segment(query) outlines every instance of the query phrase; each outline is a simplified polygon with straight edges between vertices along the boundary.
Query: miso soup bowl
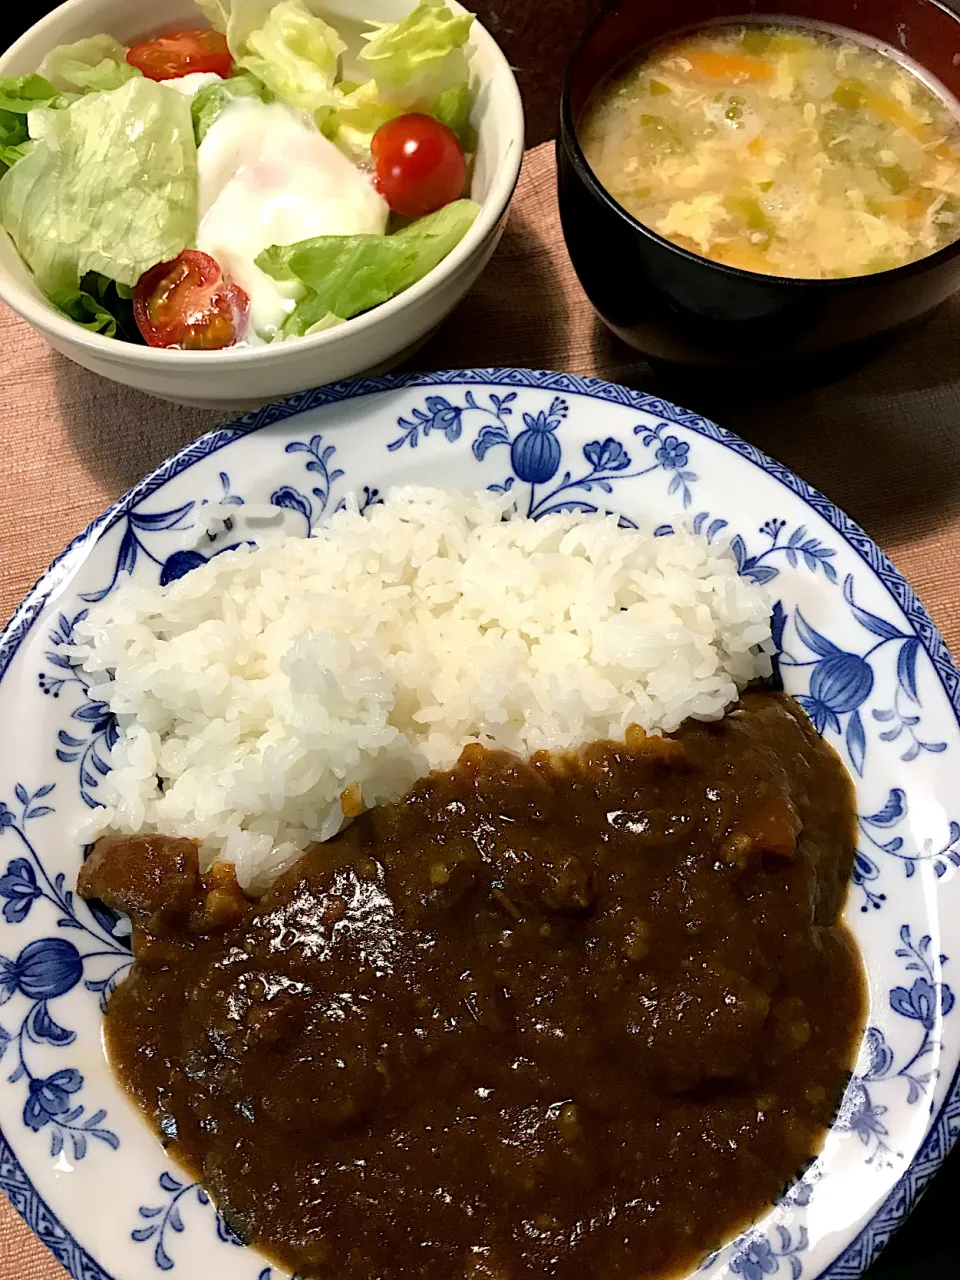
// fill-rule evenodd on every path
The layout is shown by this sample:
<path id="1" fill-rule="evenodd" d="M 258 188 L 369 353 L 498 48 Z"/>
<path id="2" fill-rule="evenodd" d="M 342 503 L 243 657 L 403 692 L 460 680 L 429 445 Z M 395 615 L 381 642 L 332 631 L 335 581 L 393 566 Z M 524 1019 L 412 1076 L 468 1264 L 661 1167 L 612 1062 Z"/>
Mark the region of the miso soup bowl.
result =
<path id="1" fill-rule="evenodd" d="M 960 287 L 960 240 L 919 261 L 886 272 L 840 279 L 798 279 L 763 275 L 713 262 L 670 242 L 634 218 L 608 194 L 590 169 L 577 138 L 577 123 L 594 88 L 630 54 L 675 32 L 721 19 L 749 16 L 795 18 L 849 28 L 902 51 L 960 99 L 960 18 L 935 0 L 701 0 L 626 0 L 589 29 L 570 64 L 563 87 L 557 150 L 559 204 L 566 245 L 582 286 L 605 324 L 627 343 L 652 359 L 693 367 L 790 367 L 815 356 L 852 354 L 880 337 L 927 314 Z"/>

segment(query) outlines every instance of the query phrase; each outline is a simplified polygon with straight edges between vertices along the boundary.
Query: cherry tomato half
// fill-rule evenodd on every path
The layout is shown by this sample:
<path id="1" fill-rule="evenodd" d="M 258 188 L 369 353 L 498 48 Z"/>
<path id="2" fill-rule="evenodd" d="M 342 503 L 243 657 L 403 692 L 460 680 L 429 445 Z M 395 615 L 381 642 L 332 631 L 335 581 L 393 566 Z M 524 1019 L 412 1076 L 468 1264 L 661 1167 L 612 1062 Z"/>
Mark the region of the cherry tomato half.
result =
<path id="1" fill-rule="evenodd" d="M 427 114 L 410 113 L 395 118 L 381 125 L 373 136 L 371 148 L 375 161 L 377 187 L 392 211 L 407 217 L 422 217 L 461 196 L 466 181 L 466 167 L 463 149 L 456 135 L 445 125 Z"/>
<path id="2" fill-rule="evenodd" d="M 230 346 L 242 338 L 247 329 L 250 300 L 246 292 L 236 284 L 225 281 L 219 264 L 211 256 L 196 250 L 185 250 L 176 259 L 156 266 L 145 273 L 136 285 L 133 304 L 136 323 L 148 346 L 187 349 L 219 349 Z"/>
<path id="3" fill-rule="evenodd" d="M 158 82 L 198 72 L 213 72 L 226 78 L 232 69 L 233 63 L 224 34 L 210 29 L 191 29 L 167 34 L 134 46 L 126 53 L 126 61 L 141 71 L 145 77 Z"/>

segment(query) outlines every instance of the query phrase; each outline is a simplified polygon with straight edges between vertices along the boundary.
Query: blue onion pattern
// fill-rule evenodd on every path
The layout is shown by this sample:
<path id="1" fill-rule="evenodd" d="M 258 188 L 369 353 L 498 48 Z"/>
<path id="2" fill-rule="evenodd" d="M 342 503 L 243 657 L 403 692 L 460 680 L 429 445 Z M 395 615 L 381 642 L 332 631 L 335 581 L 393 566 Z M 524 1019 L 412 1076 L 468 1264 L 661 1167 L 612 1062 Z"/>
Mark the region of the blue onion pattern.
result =
<path id="1" fill-rule="evenodd" d="M 668 493 L 680 495 L 683 507 L 689 507 L 696 474 L 688 468 L 691 444 L 670 430 L 667 422 L 637 425 L 634 430 L 644 448 L 652 451 L 652 461 L 633 471 L 630 452 L 614 437 L 589 442 L 580 450 L 588 468 L 582 470 L 578 461 L 562 474 L 552 488 L 543 489 L 560 474 L 564 453 L 557 433 L 569 412 L 569 400 L 555 395 L 546 406 L 522 414 L 522 428 L 514 435 L 511 422 L 517 393 L 490 394 L 489 407 L 481 404 L 470 390 L 460 406 L 440 396 L 427 396 L 425 406 L 397 419 L 402 433 L 386 445 L 391 453 L 408 446 L 414 450 L 433 432 L 452 442 L 460 438 L 468 415 L 478 425 L 471 452 L 482 463 L 493 448 L 509 447 L 511 474 L 487 487 L 494 492 L 517 493 L 517 484 L 529 486 L 526 514 L 535 518 L 559 511 L 578 510 L 590 513 L 602 509 L 590 495 L 595 493 L 612 494 L 614 483 L 653 473 L 669 476 Z M 635 527 L 632 520 L 621 517 L 623 523 Z"/>
<path id="2" fill-rule="evenodd" d="M 885 727 L 877 734 L 881 742 L 893 742 L 905 734 L 909 745 L 899 758 L 905 762 L 913 761 L 923 752 L 938 754 L 947 749 L 944 742 L 921 739 L 916 731 L 920 721 L 916 666 L 919 647 L 917 637 L 856 604 L 852 575 L 845 576 L 843 595 L 857 624 L 877 638 L 865 653 L 847 652 L 811 625 L 797 608 L 793 622 L 798 640 L 815 657 L 812 661 L 784 648 L 784 625 L 775 637 L 781 650 L 778 659 L 780 667 L 809 668 L 809 692 L 796 695 L 819 732 L 842 733 L 848 759 L 858 774 L 863 776 L 868 746 L 864 716 L 876 684 L 874 657 L 889 645 L 897 645 L 896 678 L 892 707 L 872 707 L 869 719 Z M 914 704 L 918 712 L 912 716 L 903 711 L 903 700 Z M 825 562 L 811 552 L 811 559 L 825 568 Z"/>
<path id="3" fill-rule="evenodd" d="M 689 444 L 679 440 L 676 436 L 666 435 L 655 453 L 655 457 L 658 463 L 667 470 L 675 470 L 679 471 L 686 467 L 689 455 Z"/>
<path id="4" fill-rule="evenodd" d="M 137 1243 L 152 1243 L 154 1264 L 160 1271 L 174 1270 L 176 1263 L 169 1250 L 172 1235 L 182 1234 L 186 1228 L 182 1212 L 185 1204 L 195 1197 L 198 1204 L 206 1208 L 211 1205 L 210 1196 L 198 1182 L 183 1182 L 167 1171 L 158 1178 L 160 1189 L 169 1197 L 163 1205 L 141 1205 L 138 1210 L 139 1216 L 146 1223 L 132 1230 L 131 1239 Z M 217 1239 L 240 1248 L 243 1244 L 219 1212 L 214 1210 Z"/>
<path id="5" fill-rule="evenodd" d="M 36 874 L 30 862 L 23 858 L 16 858 L 9 863 L 5 872 L 0 878 L 0 897 L 4 898 L 3 915 L 8 925 L 22 922 L 28 914 L 33 903 L 40 897 L 42 892 L 37 882 Z M 7 808 L 3 805 L 0 809 L 0 831 L 4 825 L 4 815 L 2 810 Z M 12 826 L 12 815 L 8 810 L 6 816 L 10 817 Z"/>
<path id="6" fill-rule="evenodd" d="M 894 1011 L 919 1023 L 928 1032 L 932 1032 L 938 1020 L 948 1015 L 953 1009 L 955 1002 L 954 994 L 946 984 L 937 984 L 930 981 L 925 977 L 917 977 L 909 989 L 902 987 L 894 988 L 890 994 L 890 1004 Z"/>
<path id="7" fill-rule="evenodd" d="M 810 697 L 804 701 L 817 727 L 822 730 L 828 723 L 839 732 L 839 717 L 857 709 L 866 701 L 873 689 L 874 679 L 872 668 L 863 658 L 855 654 L 839 652 L 827 655 L 814 665 L 810 681 Z"/>
<path id="8" fill-rule="evenodd" d="M 801 1255 L 809 1248 L 809 1239 L 806 1229 L 801 1226 L 798 1230 L 795 1238 L 787 1228 L 781 1225 L 776 1228 L 776 1243 L 760 1235 L 752 1234 L 736 1249 L 730 1262 L 730 1270 L 744 1280 L 763 1280 L 765 1276 L 780 1274 L 781 1263 L 785 1263 L 792 1280 L 799 1280 L 803 1270 Z"/>
<path id="9" fill-rule="evenodd" d="M 561 448 L 555 433 L 567 411 L 566 402 L 556 398 L 551 405 L 549 415 L 542 410 L 535 416 L 528 413 L 523 414 L 524 428 L 513 441 L 510 452 L 511 464 L 516 475 L 521 481 L 535 485 L 546 482 L 554 476 L 559 466 L 561 455 Z"/>
<path id="10" fill-rule="evenodd" d="M 82 1087 L 83 1078 L 77 1069 L 67 1068 L 56 1072 L 46 1079 L 34 1078 L 30 1080 L 27 1100 L 23 1113 L 24 1124 L 34 1132 L 38 1132 L 49 1123 L 66 1115 L 72 1108 L 72 1096 Z"/>
<path id="11" fill-rule="evenodd" d="M 170 555 L 163 563 L 159 577 L 159 585 L 165 586 L 183 577 L 188 573 L 207 562 L 206 557 L 198 551 L 192 550 L 178 550 Z"/>
<path id="12" fill-rule="evenodd" d="M 955 818 L 949 822 L 946 839 L 939 843 L 926 836 L 918 846 L 908 822 L 909 804 L 906 793 L 902 788 L 891 788 L 883 806 L 873 814 L 858 816 L 860 840 L 856 854 L 852 880 L 863 896 L 861 912 L 881 908 L 888 895 L 879 889 L 882 862 L 892 861 L 901 863 L 906 880 L 912 878 L 921 864 L 930 865 L 937 880 L 943 878 L 951 868 L 960 868 L 960 823 Z M 903 827 L 903 833 L 897 832 L 898 827 Z"/>
<path id="13" fill-rule="evenodd" d="M 763 1275 L 774 1274 L 778 1269 L 778 1261 L 772 1250 L 770 1242 L 766 1238 L 759 1237 L 750 1241 L 731 1261 L 731 1270 L 746 1280 L 762 1280 Z"/>
<path id="14" fill-rule="evenodd" d="M 78 950 L 71 942 L 56 937 L 31 942 L 20 953 L 14 962 L 0 956 L 0 1004 L 5 1003 L 17 992 L 34 1001 L 47 1001 L 65 994 L 78 984 L 83 975 L 83 963 Z"/>
<path id="15" fill-rule="evenodd" d="M 937 1067 L 928 1063 L 939 1048 L 936 1033 L 940 1024 L 954 1011 L 956 999 L 949 985 L 941 980 L 942 969 L 949 959 L 934 950 L 930 934 L 914 942 L 910 925 L 903 924 L 899 933 L 900 944 L 895 953 L 908 974 L 917 974 L 910 984 L 894 987 L 889 994 L 889 1006 L 892 1012 L 916 1025 L 920 1033 L 914 1052 L 898 1065 L 898 1056 L 879 1027 L 873 1026 L 867 1029 L 862 1054 L 866 1067 L 850 1080 L 836 1124 L 840 1129 L 855 1132 L 868 1152 L 867 1162 L 888 1166 L 902 1154 L 891 1148 L 885 1118 L 890 1108 L 875 1101 L 874 1092 L 878 1086 L 906 1085 L 906 1104 L 913 1106 L 931 1092 L 937 1080 Z"/>
<path id="16" fill-rule="evenodd" d="M 59 1156 L 68 1140 L 75 1160 L 84 1159 L 91 1138 L 115 1150 L 120 1145 L 115 1133 L 103 1124 L 107 1113 L 101 1109 L 89 1114 L 77 1098 L 85 1081 L 80 1071 L 69 1065 L 44 1074 L 32 1065 L 34 1047 L 66 1048 L 75 1042 L 77 1033 L 57 1020 L 49 1006 L 82 984 L 90 991 L 104 992 L 132 962 L 129 950 L 95 922 L 91 925 L 77 915 L 72 891 L 66 889 L 64 873 L 50 879 L 26 831 L 29 824 L 55 811 L 45 800 L 54 790 L 53 783 L 30 793 L 21 783 L 14 788 L 17 809 L 0 801 L 0 837 L 15 837 L 23 853 L 12 859 L 0 879 L 0 895 L 4 900 L 4 918 L 8 926 L 20 926 L 40 902 L 53 907 L 58 928 L 71 930 L 97 945 L 83 955 L 74 941 L 60 936 L 36 938 L 22 946 L 14 957 L 0 955 L 0 1006 L 20 1005 L 15 1030 L 0 1025 L 0 1058 L 12 1048 L 16 1060 L 8 1083 L 26 1082 L 22 1114 L 23 1125 L 33 1133 L 49 1130 L 51 1157 Z M 85 979 L 86 963 L 106 972 L 106 976 Z"/>

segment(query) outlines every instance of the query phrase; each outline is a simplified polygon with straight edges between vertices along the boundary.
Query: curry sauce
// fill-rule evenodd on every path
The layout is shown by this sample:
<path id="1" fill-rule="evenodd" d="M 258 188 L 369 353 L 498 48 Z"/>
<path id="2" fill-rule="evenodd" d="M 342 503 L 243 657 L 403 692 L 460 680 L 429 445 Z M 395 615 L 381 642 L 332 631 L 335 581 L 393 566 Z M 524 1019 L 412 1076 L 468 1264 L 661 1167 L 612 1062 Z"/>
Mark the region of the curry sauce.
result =
<path id="1" fill-rule="evenodd" d="M 202 878 L 192 843 L 155 836 L 101 840 L 81 873 L 80 890 L 132 916 L 136 964 L 108 1005 L 105 1036 L 114 1069 L 177 1159 L 209 1189 L 234 1232 L 292 1269 L 325 1280 L 396 1280 L 424 1276 L 507 1280 L 662 1277 L 682 1273 L 766 1210 L 819 1152 L 853 1064 L 866 1008 L 858 949 L 840 918 L 855 849 L 854 791 L 841 763 L 790 698 L 754 691 L 718 723 L 686 722 L 673 737 L 597 743 L 574 756 L 519 758 L 470 746 L 452 771 L 428 776 L 402 801 L 365 813 L 337 838 L 313 848 L 256 903 L 243 898 L 229 869 Z"/>

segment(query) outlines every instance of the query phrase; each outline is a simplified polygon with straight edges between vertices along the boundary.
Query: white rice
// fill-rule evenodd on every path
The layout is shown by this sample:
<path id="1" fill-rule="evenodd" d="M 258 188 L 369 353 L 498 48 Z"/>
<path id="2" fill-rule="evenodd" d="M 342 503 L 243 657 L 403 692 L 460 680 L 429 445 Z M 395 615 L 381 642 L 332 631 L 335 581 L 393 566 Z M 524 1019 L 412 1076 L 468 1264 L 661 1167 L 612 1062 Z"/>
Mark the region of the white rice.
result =
<path id="1" fill-rule="evenodd" d="M 770 674 L 770 602 L 766 590 L 739 577 L 731 551 L 683 530 L 665 538 L 620 527 L 615 517 L 566 513 L 534 521 L 512 514 L 509 497 L 408 487 L 365 512 L 343 509 L 309 539 L 268 532 L 260 548 L 223 553 L 165 588 L 131 584 L 115 591 L 79 625 L 79 659 L 120 721 L 121 733 L 99 791 L 105 806 L 94 813 L 81 834 L 87 840 L 104 831 L 157 832 L 198 839 L 206 865 L 220 858 L 234 863 L 241 885 L 261 891 L 311 843 L 334 835 L 343 823 L 342 794 L 359 786 L 365 806 L 398 797 L 431 768 L 452 766 L 466 743 L 479 742 L 521 752 L 570 748 L 598 738 L 621 738 L 631 723 L 653 732 L 674 731 L 686 717 L 718 719 L 750 680 Z"/>

